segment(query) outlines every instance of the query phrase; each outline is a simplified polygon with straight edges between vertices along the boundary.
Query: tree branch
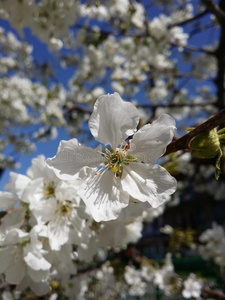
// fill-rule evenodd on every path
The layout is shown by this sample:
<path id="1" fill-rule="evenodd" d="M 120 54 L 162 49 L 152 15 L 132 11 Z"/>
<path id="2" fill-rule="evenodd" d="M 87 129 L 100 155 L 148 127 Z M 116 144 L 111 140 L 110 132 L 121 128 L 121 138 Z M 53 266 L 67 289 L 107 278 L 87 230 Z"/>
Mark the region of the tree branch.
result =
<path id="1" fill-rule="evenodd" d="M 189 33 L 189 38 L 194 36 L 195 34 L 199 34 L 199 33 L 207 30 L 213 28 L 215 28 L 215 24 L 212 22 L 210 23 L 209 23 L 201 27 L 195 28 L 191 31 Z"/>
<path id="2" fill-rule="evenodd" d="M 179 45 L 179 43 L 173 42 L 169 43 L 172 45 L 170 46 L 180 47 L 186 50 L 191 51 L 197 52 L 201 52 L 211 55 L 215 55 L 215 51 L 211 51 L 206 49 L 194 46 L 188 45 Z"/>
<path id="3" fill-rule="evenodd" d="M 222 291 L 218 290 L 215 290 L 203 288 L 202 291 L 203 292 L 204 292 L 213 296 L 215 296 L 221 299 L 225 299 L 225 295 Z"/>
<path id="4" fill-rule="evenodd" d="M 181 22 L 174 23 L 169 26 L 169 28 L 177 26 L 182 26 L 187 24 L 191 22 L 200 18 L 208 13 L 208 12 L 209 11 L 205 10 L 196 15 L 190 18 L 183 21 L 179 21 Z"/>
<path id="5" fill-rule="evenodd" d="M 225 25 L 225 15 L 224 11 L 220 8 L 220 6 L 216 4 L 213 0 L 202 0 L 202 3 L 206 6 L 207 10 L 214 14 L 216 17 L 218 21 L 221 25 Z"/>
<path id="6" fill-rule="evenodd" d="M 217 127 L 222 124 L 225 123 L 225 108 L 218 113 L 214 116 L 200 125 L 199 125 L 193 130 L 177 140 L 168 145 L 165 153 L 164 156 L 168 154 L 182 150 L 188 149 L 189 141 L 190 143 L 191 139 L 200 134 L 206 132 L 208 132 L 214 128 Z"/>

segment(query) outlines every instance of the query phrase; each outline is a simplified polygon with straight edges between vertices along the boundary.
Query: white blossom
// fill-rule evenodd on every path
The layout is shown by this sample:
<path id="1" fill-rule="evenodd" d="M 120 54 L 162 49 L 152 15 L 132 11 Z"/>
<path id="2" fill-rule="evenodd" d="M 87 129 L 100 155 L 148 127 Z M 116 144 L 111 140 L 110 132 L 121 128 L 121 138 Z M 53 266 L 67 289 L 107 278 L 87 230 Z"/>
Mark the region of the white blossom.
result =
<path id="1" fill-rule="evenodd" d="M 190 274 L 188 278 L 184 281 L 184 288 L 182 292 L 183 297 L 186 298 L 199 298 L 201 294 L 202 284 L 202 282 L 201 281 L 197 279 L 195 274 Z"/>
<path id="2" fill-rule="evenodd" d="M 75 179 L 79 177 L 80 171 L 85 169 L 89 173 L 87 178 L 83 183 L 78 191 L 96 221 L 109 220 L 115 219 L 119 216 L 120 210 L 128 205 L 130 196 L 142 202 L 148 201 L 154 208 L 162 204 L 165 200 L 167 195 L 172 194 L 176 188 L 176 181 L 161 166 L 151 163 L 160 157 L 165 151 L 167 144 L 171 141 L 175 127 L 174 120 L 165 114 L 151 124 L 146 125 L 137 132 L 131 141 L 125 142 L 126 138 L 134 133 L 139 120 L 138 111 L 131 103 L 124 102 L 116 92 L 116 94 L 99 97 L 95 104 L 93 112 L 89 121 L 89 126 L 93 135 L 99 142 L 110 146 L 103 149 L 103 151 L 93 149 L 80 145 L 76 139 L 61 142 L 56 156 L 47 160 L 47 164 L 53 169 L 58 177 L 62 179 Z"/>

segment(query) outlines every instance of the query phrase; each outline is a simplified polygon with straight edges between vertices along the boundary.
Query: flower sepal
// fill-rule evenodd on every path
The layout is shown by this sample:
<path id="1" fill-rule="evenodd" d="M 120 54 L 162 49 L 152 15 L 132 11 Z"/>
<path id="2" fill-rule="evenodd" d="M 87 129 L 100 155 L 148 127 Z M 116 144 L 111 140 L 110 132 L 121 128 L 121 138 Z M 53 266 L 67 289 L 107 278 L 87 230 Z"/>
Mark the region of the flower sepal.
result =
<path id="1" fill-rule="evenodd" d="M 196 158 L 205 159 L 216 158 L 214 157 L 218 156 L 215 164 L 216 168 L 215 173 L 215 177 L 218 181 L 220 174 L 220 162 L 222 155 L 222 145 L 224 144 L 223 140 L 224 138 L 223 129 L 217 132 L 216 128 L 215 128 L 211 130 L 212 131 L 202 133 L 196 136 L 191 140 L 189 144 L 189 148 L 191 152 L 192 157 Z M 193 130 L 193 128 L 190 128 L 189 131 Z"/>

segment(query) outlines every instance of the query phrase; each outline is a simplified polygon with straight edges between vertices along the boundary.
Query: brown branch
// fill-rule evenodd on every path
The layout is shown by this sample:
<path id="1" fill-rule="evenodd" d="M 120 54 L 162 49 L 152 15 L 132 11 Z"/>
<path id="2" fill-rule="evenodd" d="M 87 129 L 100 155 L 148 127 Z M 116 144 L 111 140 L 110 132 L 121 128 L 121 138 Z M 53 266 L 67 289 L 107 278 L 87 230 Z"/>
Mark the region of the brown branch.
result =
<path id="1" fill-rule="evenodd" d="M 189 32 L 189 38 L 194 36 L 195 34 L 199 34 L 199 33 L 207 30 L 213 28 L 215 28 L 215 26 L 214 22 L 212 22 L 210 23 L 200 27 L 196 28 Z"/>
<path id="2" fill-rule="evenodd" d="M 180 150 L 184 150 L 188 149 L 189 141 L 190 143 L 191 139 L 200 134 L 206 132 L 208 132 L 214 128 L 217 127 L 222 124 L 225 123 L 225 109 L 224 109 L 218 113 L 214 116 L 200 125 L 199 125 L 193 130 L 187 134 L 175 141 L 168 145 L 165 153 L 164 156 L 171 153 L 176 152 Z"/>
<path id="3" fill-rule="evenodd" d="M 222 299 L 225 299 L 225 294 L 219 290 L 213 290 L 204 288 L 203 287 L 202 292 L 209 294 L 213 296 L 215 296 Z"/>
<path id="4" fill-rule="evenodd" d="M 169 26 L 169 28 L 177 26 L 182 26 L 187 24 L 191 22 L 200 18 L 208 13 L 208 12 L 209 11 L 205 10 L 196 15 L 190 18 L 183 21 L 179 21 L 181 22 L 174 23 Z"/>
<path id="5" fill-rule="evenodd" d="M 206 6 L 207 10 L 214 14 L 216 17 L 219 23 L 222 25 L 222 24 L 225 25 L 225 13 L 221 8 L 220 6 L 216 4 L 213 0 L 202 0 L 202 3 Z"/>
<path id="6" fill-rule="evenodd" d="M 181 47 L 185 50 L 196 52 L 201 52 L 211 55 L 215 55 L 215 51 L 211 51 L 206 49 L 194 46 L 188 45 L 179 45 L 181 44 L 174 42 L 169 43 L 172 45 L 170 46 Z"/>

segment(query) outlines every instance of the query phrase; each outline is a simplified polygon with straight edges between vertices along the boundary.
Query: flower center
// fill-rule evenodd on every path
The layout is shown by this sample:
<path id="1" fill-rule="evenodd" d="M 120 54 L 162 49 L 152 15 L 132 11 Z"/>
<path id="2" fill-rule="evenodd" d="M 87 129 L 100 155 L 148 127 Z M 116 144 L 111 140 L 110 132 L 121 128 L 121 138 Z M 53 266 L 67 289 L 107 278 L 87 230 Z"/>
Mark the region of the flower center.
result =
<path id="1" fill-rule="evenodd" d="M 55 195 L 55 186 L 54 182 L 50 182 L 49 184 L 45 183 L 44 184 L 44 195 L 48 197 L 46 198 L 54 197 Z"/>
<path id="2" fill-rule="evenodd" d="M 68 214 L 71 210 L 72 206 L 71 208 L 71 202 L 70 200 L 66 200 L 62 202 L 58 201 L 57 202 L 57 212 L 60 214 L 58 215 L 64 216 Z"/>
<path id="3" fill-rule="evenodd" d="M 62 216 L 63 215 L 67 214 L 70 210 L 70 206 L 68 205 L 64 205 L 66 204 L 62 205 L 60 208 Z"/>
<path id="4" fill-rule="evenodd" d="M 138 158 L 138 156 L 134 157 L 136 156 L 127 155 L 127 151 L 129 150 L 129 142 L 127 142 L 124 146 L 124 141 L 122 141 L 122 144 L 115 150 L 106 148 L 105 147 L 104 152 L 98 151 L 97 152 L 102 154 L 104 156 L 105 160 L 104 165 L 100 167 L 96 173 L 94 174 L 101 176 L 102 176 L 105 170 L 110 170 L 114 173 L 115 177 L 116 178 L 120 178 L 122 177 L 123 169 L 123 165 L 128 165 L 132 162 L 137 162 Z"/>

